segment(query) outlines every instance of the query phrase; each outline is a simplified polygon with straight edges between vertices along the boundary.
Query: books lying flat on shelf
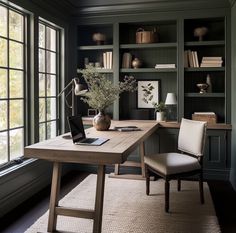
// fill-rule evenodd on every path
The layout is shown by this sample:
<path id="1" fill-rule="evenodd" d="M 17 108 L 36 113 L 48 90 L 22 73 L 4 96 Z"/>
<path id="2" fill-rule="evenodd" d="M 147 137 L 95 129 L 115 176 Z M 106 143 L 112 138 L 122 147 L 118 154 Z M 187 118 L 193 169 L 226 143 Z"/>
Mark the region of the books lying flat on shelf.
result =
<path id="1" fill-rule="evenodd" d="M 200 67 L 222 67 L 223 62 L 222 57 L 203 57 L 202 60 Z"/>
<path id="2" fill-rule="evenodd" d="M 131 68 L 132 55 L 129 53 L 125 53 L 123 54 L 122 63 L 122 68 Z"/>
<path id="3" fill-rule="evenodd" d="M 106 69 L 112 69 L 112 52 L 107 52 L 103 53 L 103 67 Z"/>
<path id="4" fill-rule="evenodd" d="M 156 64 L 155 67 L 157 69 L 170 68 L 176 68 L 176 65 L 174 64 Z"/>

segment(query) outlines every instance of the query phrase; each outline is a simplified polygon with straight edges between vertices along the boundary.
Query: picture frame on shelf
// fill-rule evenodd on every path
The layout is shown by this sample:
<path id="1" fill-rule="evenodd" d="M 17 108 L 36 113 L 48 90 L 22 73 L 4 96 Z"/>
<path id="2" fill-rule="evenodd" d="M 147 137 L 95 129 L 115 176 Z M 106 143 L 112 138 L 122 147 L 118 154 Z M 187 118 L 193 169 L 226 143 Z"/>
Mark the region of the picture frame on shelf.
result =
<path id="1" fill-rule="evenodd" d="M 151 103 L 155 102 L 159 105 L 161 88 L 160 85 L 160 80 L 155 79 L 143 80 L 145 79 L 139 80 L 141 79 L 137 80 L 137 88 L 138 86 L 137 93 L 137 108 L 153 108 L 153 104 Z"/>

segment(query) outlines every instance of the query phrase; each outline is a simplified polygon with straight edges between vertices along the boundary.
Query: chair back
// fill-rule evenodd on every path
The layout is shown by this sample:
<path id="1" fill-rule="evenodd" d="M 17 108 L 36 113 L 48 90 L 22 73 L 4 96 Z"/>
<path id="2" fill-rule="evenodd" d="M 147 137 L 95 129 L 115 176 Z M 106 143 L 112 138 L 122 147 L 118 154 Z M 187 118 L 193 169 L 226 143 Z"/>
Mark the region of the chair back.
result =
<path id="1" fill-rule="evenodd" d="M 190 120 L 182 118 L 179 134 L 178 141 L 178 149 L 181 151 L 197 156 L 202 156 L 204 151 L 206 134 L 206 127 L 207 123 L 202 121 L 198 121 Z"/>

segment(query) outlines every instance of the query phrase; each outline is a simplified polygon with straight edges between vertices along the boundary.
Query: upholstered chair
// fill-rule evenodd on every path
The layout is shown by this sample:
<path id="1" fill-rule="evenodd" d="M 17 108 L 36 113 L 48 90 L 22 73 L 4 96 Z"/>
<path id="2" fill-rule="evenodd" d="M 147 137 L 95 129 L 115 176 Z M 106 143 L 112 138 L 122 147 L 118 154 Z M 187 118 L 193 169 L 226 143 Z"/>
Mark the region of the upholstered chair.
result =
<path id="1" fill-rule="evenodd" d="M 183 118 L 181 122 L 178 139 L 178 149 L 181 153 L 164 153 L 149 155 L 145 156 L 144 158 L 146 177 L 146 194 L 149 195 L 150 189 L 150 174 L 153 173 L 165 179 L 165 211 L 168 212 L 169 210 L 169 181 L 173 179 L 178 179 L 178 192 L 181 188 L 181 181 L 180 179 L 186 176 L 198 175 L 199 179 L 200 200 L 203 205 L 204 201 L 203 184 L 202 163 L 202 159 L 204 150 L 206 134 L 206 122 L 189 120 Z"/>

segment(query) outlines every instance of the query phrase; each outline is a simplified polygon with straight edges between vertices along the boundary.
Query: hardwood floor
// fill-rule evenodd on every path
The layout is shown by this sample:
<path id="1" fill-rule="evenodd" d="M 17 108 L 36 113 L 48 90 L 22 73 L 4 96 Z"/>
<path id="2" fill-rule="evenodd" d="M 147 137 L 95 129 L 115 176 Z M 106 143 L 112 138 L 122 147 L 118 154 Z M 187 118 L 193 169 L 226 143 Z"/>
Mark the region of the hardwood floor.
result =
<path id="1" fill-rule="evenodd" d="M 30 227 L 48 208 L 49 201 L 50 187 L 47 187 L 36 195 L 22 204 L 14 210 L 2 218 L 0 220 L 0 233 L 22 233 Z M 211 181 L 208 182 L 214 203 L 215 207 L 222 233 L 231 233 L 236 232 L 236 193 L 229 182 L 219 181 Z M 73 171 L 68 174 L 62 179 L 61 196 L 62 197 L 68 193 L 72 189 L 82 181 L 89 173 L 85 172 L 81 173 Z"/>

